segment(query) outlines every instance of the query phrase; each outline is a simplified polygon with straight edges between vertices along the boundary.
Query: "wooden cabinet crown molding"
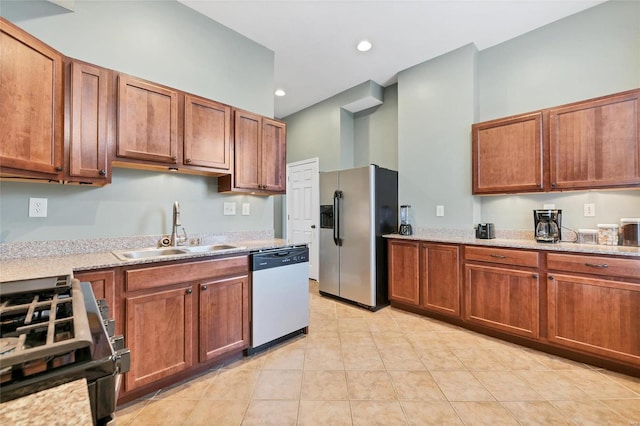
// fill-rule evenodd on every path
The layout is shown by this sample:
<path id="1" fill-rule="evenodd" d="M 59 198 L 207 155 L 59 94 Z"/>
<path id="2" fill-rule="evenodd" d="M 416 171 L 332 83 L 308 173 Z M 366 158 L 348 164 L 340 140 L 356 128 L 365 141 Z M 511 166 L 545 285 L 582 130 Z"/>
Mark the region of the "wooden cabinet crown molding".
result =
<path id="1" fill-rule="evenodd" d="M 472 193 L 478 195 L 614 188 L 640 188 L 640 89 L 632 90 L 504 118 L 472 124 Z"/>

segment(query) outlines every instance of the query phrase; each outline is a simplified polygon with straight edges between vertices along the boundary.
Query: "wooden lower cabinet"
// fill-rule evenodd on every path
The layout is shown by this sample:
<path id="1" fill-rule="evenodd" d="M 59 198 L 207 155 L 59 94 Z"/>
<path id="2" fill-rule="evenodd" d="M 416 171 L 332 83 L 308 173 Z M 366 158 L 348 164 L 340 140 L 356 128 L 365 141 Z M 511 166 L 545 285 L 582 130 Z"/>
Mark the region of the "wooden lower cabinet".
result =
<path id="1" fill-rule="evenodd" d="M 533 272 L 503 267 L 486 266 L 473 264 L 465 264 L 465 312 L 464 319 L 469 322 L 526 337 L 537 338 L 539 334 L 539 277 L 537 272 Z"/>
<path id="2" fill-rule="evenodd" d="M 200 284 L 199 315 L 199 361 L 204 362 L 236 350 L 242 350 L 250 345 L 250 331 L 249 326 L 250 314 L 249 291 L 249 279 L 247 275 L 225 279 L 216 280 Z"/>
<path id="3" fill-rule="evenodd" d="M 459 262 L 459 247 L 454 245 L 432 244 L 422 244 L 420 256 L 422 269 L 421 278 L 421 288 L 422 292 L 421 299 L 421 306 L 425 309 L 456 317 L 460 317 L 460 285 Z"/>
<path id="4" fill-rule="evenodd" d="M 548 339 L 553 343 L 590 353 L 640 365 L 640 283 L 636 284 L 613 279 L 594 278 L 567 274 L 554 274 L 549 274 L 547 281 L 548 297 Z"/>
<path id="5" fill-rule="evenodd" d="M 126 391 L 130 391 L 186 370 L 192 365 L 193 334 L 192 330 L 194 297 L 192 284 L 186 284 L 126 298 L 126 344 L 131 352 L 131 369 L 125 376 Z"/>
<path id="6" fill-rule="evenodd" d="M 455 245 L 435 244 L 404 240 L 390 240 L 388 245 L 389 267 L 389 297 L 392 301 L 447 315 L 460 317 L 460 310 L 459 247 Z"/>
<path id="7" fill-rule="evenodd" d="M 420 243 L 415 241 L 395 240 L 389 240 L 388 245 L 389 281 L 389 287 L 388 292 L 390 300 L 401 303 L 416 306 L 420 305 L 420 295 L 419 291 L 420 279 L 420 257 L 419 253 L 420 247 Z"/>

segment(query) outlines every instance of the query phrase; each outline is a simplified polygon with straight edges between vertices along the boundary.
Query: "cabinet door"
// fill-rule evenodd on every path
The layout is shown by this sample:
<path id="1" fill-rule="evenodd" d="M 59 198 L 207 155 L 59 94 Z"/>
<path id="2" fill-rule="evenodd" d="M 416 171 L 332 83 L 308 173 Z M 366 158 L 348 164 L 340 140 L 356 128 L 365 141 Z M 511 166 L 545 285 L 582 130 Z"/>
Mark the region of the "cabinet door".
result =
<path id="1" fill-rule="evenodd" d="M 640 365 L 640 284 L 558 274 L 548 275 L 548 337 L 550 341 L 568 347 Z"/>
<path id="2" fill-rule="evenodd" d="M 459 259 L 459 250 L 457 246 L 444 245 L 438 244 L 423 244 L 421 253 L 422 261 L 422 289 L 421 306 L 427 309 L 442 313 L 448 315 L 458 317 L 460 316 L 460 294 Z"/>
<path id="3" fill-rule="evenodd" d="M 69 156 L 69 177 L 74 178 L 87 178 L 98 181 L 111 181 L 108 171 L 107 148 L 108 93 L 109 71 L 95 66 L 74 61 L 70 65 L 71 78 L 70 91 L 70 121 Z"/>
<path id="4" fill-rule="evenodd" d="M 419 259 L 420 245 L 418 242 L 397 240 L 389 240 L 388 245 L 389 275 L 389 286 L 388 291 L 390 300 L 401 303 L 416 306 L 420 306 L 420 294 L 419 290 L 420 276 L 420 257 Z"/>
<path id="5" fill-rule="evenodd" d="M 125 376 L 126 390 L 129 391 L 172 375 L 187 369 L 192 365 L 193 336 L 192 332 L 193 314 L 193 302 L 192 287 L 188 285 L 178 287 L 126 298 L 126 344 L 131 352 L 131 365 L 130 370 Z"/>
<path id="6" fill-rule="evenodd" d="M 465 311 L 465 320 L 485 326 L 518 335 L 534 338 L 538 338 L 539 318 L 539 296 L 538 291 L 539 281 L 538 274 L 524 271 L 506 268 L 472 265 L 466 264 L 465 269 L 466 278 Z"/>
<path id="7" fill-rule="evenodd" d="M 224 170 L 230 170 L 231 152 L 230 128 L 231 118 L 231 107 L 208 100 L 188 95 L 185 95 L 184 140 L 184 165 L 199 166 Z"/>
<path id="8" fill-rule="evenodd" d="M 109 307 L 110 317 L 116 320 L 116 334 L 123 334 L 124 325 L 119 319 L 119 307 L 116 299 L 115 274 L 113 270 L 107 270 L 109 271 L 86 272 L 74 273 L 74 278 L 78 279 L 82 282 L 90 282 L 92 287 L 93 292 L 96 299 L 105 299 Z"/>
<path id="9" fill-rule="evenodd" d="M 550 110 L 550 176 L 552 189 L 570 189 L 627 186 L 640 184 L 640 90 L 575 104 Z"/>
<path id="10" fill-rule="evenodd" d="M 129 76 L 120 73 L 118 77 L 118 124 L 117 157 L 173 164 L 177 164 L 178 95 L 176 91 Z"/>
<path id="11" fill-rule="evenodd" d="M 241 111 L 234 111 L 234 118 L 235 165 L 234 172 L 235 187 L 239 188 L 256 190 L 261 188 L 260 177 L 258 171 L 258 166 L 261 161 L 260 145 L 262 128 L 261 123 L 261 117 L 257 115 Z"/>
<path id="12" fill-rule="evenodd" d="M 249 280 L 247 275 L 227 279 L 211 281 L 200 285 L 200 318 L 199 361 L 203 362 L 220 356 L 226 353 L 247 348 L 250 343 Z"/>
<path id="13" fill-rule="evenodd" d="M 61 54 L 5 20 L 0 19 L 0 161 L 1 167 L 44 175 L 50 178 L 56 178 L 63 169 L 63 109 L 64 105 L 63 92 L 63 59 Z M 13 172 L 3 170 L 3 174 L 11 176 Z"/>
<path id="14" fill-rule="evenodd" d="M 286 124 L 265 118 L 263 119 L 261 149 L 261 159 L 260 163 L 261 171 L 261 183 L 263 188 L 271 192 L 277 192 L 284 193 L 286 189 L 285 181 L 286 153 Z"/>
<path id="15" fill-rule="evenodd" d="M 537 112 L 472 125 L 472 138 L 473 160 L 472 165 L 474 194 L 489 194 L 493 193 L 542 191 L 543 185 L 543 158 L 542 113 Z"/>

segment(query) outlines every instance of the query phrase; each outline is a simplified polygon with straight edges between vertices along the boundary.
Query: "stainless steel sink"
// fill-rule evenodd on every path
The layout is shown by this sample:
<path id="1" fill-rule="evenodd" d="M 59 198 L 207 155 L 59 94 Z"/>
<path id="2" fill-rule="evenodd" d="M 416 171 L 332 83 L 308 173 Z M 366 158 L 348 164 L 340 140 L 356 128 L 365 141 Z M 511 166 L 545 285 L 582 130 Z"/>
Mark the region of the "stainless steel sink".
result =
<path id="1" fill-rule="evenodd" d="M 221 253 L 227 251 L 244 249 L 247 247 L 225 244 L 217 244 L 213 245 L 193 246 L 166 247 L 156 248 L 156 247 L 128 250 L 120 250 L 111 252 L 121 260 L 145 259 L 150 258 L 159 258 L 167 256 L 171 256 L 184 255 L 198 253 Z"/>

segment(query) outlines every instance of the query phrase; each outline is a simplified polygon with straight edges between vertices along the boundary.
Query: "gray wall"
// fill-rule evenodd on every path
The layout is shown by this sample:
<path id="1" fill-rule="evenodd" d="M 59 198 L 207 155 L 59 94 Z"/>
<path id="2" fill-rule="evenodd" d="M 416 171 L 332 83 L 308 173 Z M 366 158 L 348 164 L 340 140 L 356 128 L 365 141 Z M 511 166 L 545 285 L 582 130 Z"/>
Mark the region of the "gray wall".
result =
<path id="1" fill-rule="evenodd" d="M 477 50 L 474 45 L 468 45 L 454 51 L 401 72 L 398 77 L 398 153 L 399 175 L 399 203 L 412 205 L 412 211 L 417 227 L 465 227 L 478 220 L 478 202 L 471 194 L 471 167 L 470 126 L 475 116 L 475 79 Z M 444 216 L 436 217 L 436 205 L 444 205 Z"/>
<path id="2" fill-rule="evenodd" d="M 268 116 L 273 116 L 273 52 L 172 0 L 159 2 L 139 1 L 84 1 L 75 3 L 75 11 L 43 16 L 26 9 L 20 10 L 20 3 L 9 7 L 4 1 L 0 11 L 2 15 L 66 55 L 137 76 Z M 188 232 L 195 233 L 273 229 L 273 199 L 263 197 L 218 194 L 216 178 L 114 169 L 112 184 L 103 188 L 10 182 L 0 182 L 0 242 L 159 234 L 170 231 L 172 201 L 179 201 L 183 209 L 183 223 Z M 27 218 L 29 197 L 48 198 L 49 218 Z M 238 216 L 222 216 L 222 205 L 224 201 L 251 202 L 251 216 L 242 216 L 237 205 Z"/>
<path id="3" fill-rule="evenodd" d="M 355 119 L 354 138 L 354 164 L 361 165 L 370 162 L 384 165 L 379 160 L 397 155 L 400 202 L 413 205 L 414 224 L 420 227 L 470 228 L 477 222 L 495 222 L 499 229 L 532 229 L 531 211 L 551 202 L 564 210 L 564 225 L 574 228 L 595 227 L 597 223 L 616 223 L 622 217 L 640 217 L 640 190 L 614 191 L 582 191 L 548 194 L 478 197 L 471 196 L 471 123 L 558 105 L 640 87 L 640 1 L 610 1 L 480 52 L 471 44 L 398 73 L 398 85 L 385 88 L 385 104 L 369 114 Z M 339 118 L 337 110 L 347 91 L 286 118 L 288 125 L 288 141 L 294 145 L 291 161 L 319 156 L 321 170 L 335 169 L 339 163 Z M 596 203 L 596 216 L 584 218 L 583 203 Z M 445 217 L 436 217 L 435 205 L 445 205 Z M 395 99 L 397 111 L 391 114 L 392 104 L 388 99 Z"/>
<path id="4" fill-rule="evenodd" d="M 478 89 L 479 121 L 531 111 L 640 87 L 640 2 L 627 2 L 616 1 L 605 3 L 499 45 L 480 52 L 478 63 Z M 531 210 L 541 208 L 546 203 L 552 203 L 563 210 L 563 223 L 570 228 L 595 228 L 598 223 L 617 223 L 621 217 L 640 217 L 640 190 L 625 191 L 583 191 L 529 195 L 482 197 L 482 221 L 495 222 L 499 229 L 532 229 Z M 596 217 L 583 217 L 584 203 L 595 203 Z"/>

